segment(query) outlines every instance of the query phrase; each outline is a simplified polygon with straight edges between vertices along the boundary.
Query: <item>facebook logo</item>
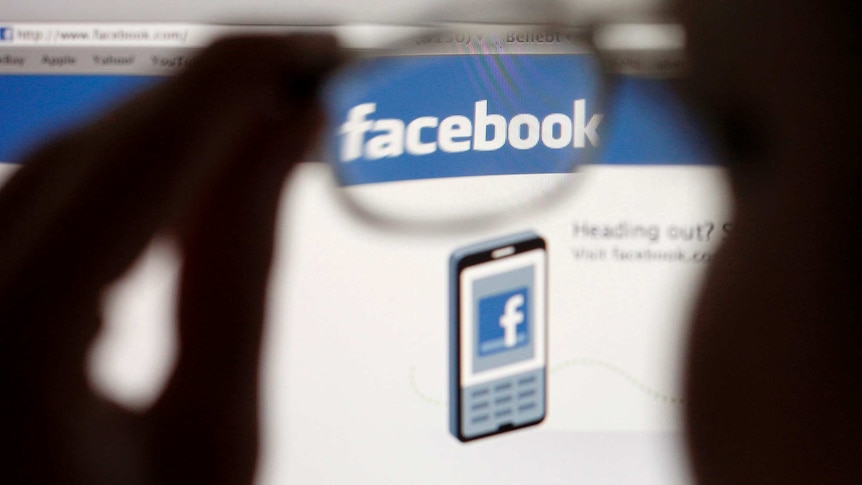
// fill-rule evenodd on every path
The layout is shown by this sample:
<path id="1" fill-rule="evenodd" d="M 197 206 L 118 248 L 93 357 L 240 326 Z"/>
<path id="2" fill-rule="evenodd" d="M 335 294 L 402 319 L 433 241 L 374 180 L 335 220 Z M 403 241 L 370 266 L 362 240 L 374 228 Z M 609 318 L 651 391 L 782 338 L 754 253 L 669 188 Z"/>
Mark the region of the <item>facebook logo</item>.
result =
<path id="1" fill-rule="evenodd" d="M 481 299 L 478 304 L 479 318 L 478 344 L 479 356 L 486 356 L 529 345 L 530 331 L 528 291 L 528 287 L 522 287 L 507 292 L 491 295 Z"/>
<path id="2" fill-rule="evenodd" d="M 0 41 L 11 41 L 13 38 L 13 29 L 9 27 L 0 27 Z"/>
<path id="3" fill-rule="evenodd" d="M 329 118 L 333 122 L 328 129 L 327 144 L 338 160 L 339 181 L 343 186 L 403 180 L 532 173 L 567 173 L 600 143 L 603 115 L 594 101 L 604 83 L 592 56 L 548 54 L 482 56 L 470 54 L 446 56 L 399 56 L 370 60 L 362 64 L 362 87 L 357 86 L 355 76 L 341 76 L 327 86 L 325 97 Z M 503 78 L 509 81 L 504 90 L 499 90 L 496 81 Z"/>

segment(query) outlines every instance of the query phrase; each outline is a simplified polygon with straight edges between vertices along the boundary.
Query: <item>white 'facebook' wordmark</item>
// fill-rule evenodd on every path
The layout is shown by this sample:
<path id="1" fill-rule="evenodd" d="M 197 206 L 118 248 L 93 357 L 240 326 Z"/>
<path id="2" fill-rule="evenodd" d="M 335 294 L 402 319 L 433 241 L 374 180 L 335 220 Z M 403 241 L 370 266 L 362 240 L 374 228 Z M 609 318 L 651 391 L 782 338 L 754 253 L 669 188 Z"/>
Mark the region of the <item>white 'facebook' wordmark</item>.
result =
<path id="1" fill-rule="evenodd" d="M 585 99 L 574 100 L 571 116 L 561 113 L 550 113 L 541 120 L 532 114 L 516 114 L 509 121 L 501 114 L 488 113 L 488 100 L 475 101 L 473 119 L 460 115 L 449 116 L 442 119 L 432 116 L 421 116 L 407 123 L 400 119 L 388 118 L 374 120 L 367 117 L 377 110 L 377 103 L 365 103 L 355 106 L 348 111 L 347 119 L 341 126 L 339 134 L 343 136 L 339 155 L 341 162 L 349 162 L 363 157 L 371 160 L 402 156 L 405 152 L 411 155 L 428 155 L 441 150 L 448 153 L 457 153 L 471 150 L 482 151 L 492 151 L 500 149 L 508 143 L 512 147 L 519 150 L 531 149 L 541 143 L 550 149 L 560 149 L 568 147 L 585 148 L 587 141 L 594 147 L 600 142 L 597 130 L 603 118 L 603 114 L 594 114 L 587 120 Z M 373 135 L 366 141 L 366 133 Z M 436 136 L 431 135 L 436 129 Z"/>
<path id="2" fill-rule="evenodd" d="M 504 331 L 504 345 L 508 348 L 514 347 L 517 343 L 517 326 L 524 322 L 524 314 L 521 310 L 524 304 L 524 298 L 523 294 L 519 293 L 512 296 L 505 302 L 503 314 L 499 317 L 499 325 Z"/>

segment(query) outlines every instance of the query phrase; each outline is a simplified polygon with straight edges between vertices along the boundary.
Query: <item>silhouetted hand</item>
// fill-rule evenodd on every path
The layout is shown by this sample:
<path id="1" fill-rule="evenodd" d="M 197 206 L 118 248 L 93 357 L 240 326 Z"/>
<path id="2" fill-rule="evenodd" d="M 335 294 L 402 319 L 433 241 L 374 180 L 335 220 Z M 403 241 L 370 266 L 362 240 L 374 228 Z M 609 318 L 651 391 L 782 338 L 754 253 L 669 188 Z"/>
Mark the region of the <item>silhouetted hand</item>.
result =
<path id="1" fill-rule="evenodd" d="M 322 120 L 315 95 L 318 82 L 337 65 L 338 51 L 333 38 L 313 36 L 222 40 L 200 54 L 187 71 L 89 125 L 57 140 L 30 156 L 0 194 L 0 371 L 2 392 L 3 483 L 124 484 L 236 484 L 252 482 L 258 446 L 258 363 L 265 294 L 279 194 L 288 171 L 311 144 Z M 174 233 L 183 257 L 178 312 L 180 343 L 179 362 L 162 396 L 151 409 L 138 415 L 105 401 L 90 391 L 83 369 L 88 348 L 100 325 L 100 300 L 103 289 L 131 264 L 156 233 Z"/>

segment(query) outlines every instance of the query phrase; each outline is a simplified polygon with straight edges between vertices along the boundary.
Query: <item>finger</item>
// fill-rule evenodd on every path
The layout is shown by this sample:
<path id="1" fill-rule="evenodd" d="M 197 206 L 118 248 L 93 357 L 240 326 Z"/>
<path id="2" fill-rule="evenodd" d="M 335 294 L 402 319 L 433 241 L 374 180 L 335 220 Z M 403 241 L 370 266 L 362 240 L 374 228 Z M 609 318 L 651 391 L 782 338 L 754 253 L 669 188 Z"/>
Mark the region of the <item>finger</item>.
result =
<path id="1" fill-rule="evenodd" d="M 31 157 L 0 195 L 0 336 L 3 386 L 17 402 L 32 402 L 32 414 L 13 414 L 23 422 L 40 423 L 48 413 L 61 430 L 63 423 L 87 427 L 76 412 L 84 389 L 83 362 L 88 342 L 97 329 L 98 319 L 92 317 L 102 287 L 129 264 L 157 230 L 189 213 L 214 181 L 224 180 L 236 157 L 224 155 L 245 152 L 253 157 L 251 139 L 267 144 L 266 136 L 282 135 L 289 146 L 305 145 L 310 132 L 292 132 L 254 131 L 266 119 L 283 117 L 307 98 L 309 88 L 331 67 L 331 42 L 321 49 L 311 49 L 312 40 L 295 38 L 277 39 L 246 39 L 223 42 L 201 56 L 189 71 L 86 128 L 57 141 Z M 24 423 L 10 439 L 21 445 L 45 439 L 42 435 L 25 433 L 36 428 Z M 55 405 L 45 410 L 36 406 L 49 401 Z M 71 435 L 63 442 L 74 448 L 75 439 Z M 296 158 L 288 151 L 286 159 Z"/>
<path id="2" fill-rule="evenodd" d="M 272 158 L 288 153 L 295 160 L 307 146 L 286 146 L 278 141 L 269 144 L 252 137 L 248 146 L 236 153 L 237 163 L 205 201 L 183 240 L 184 261 L 180 287 L 180 349 L 177 367 L 162 397 L 151 412 L 155 444 L 166 461 L 160 464 L 162 483 L 188 483 L 193 479 L 208 483 L 249 483 L 254 473 L 258 440 L 258 368 L 266 286 L 272 254 L 279 192 L 290 163 Z M 306 139 L 316 130 L 318 116 L 314 111 L 304 111 L 300 119 L 277 126 L 264 122 L 257 130 Z"/>
<path id="3" fill-rule="evenodd" d="M 308 38 L 289 37 L 285 38 L 251 38 L 222 41 L 201 55 L 186 73 L 34 155 L 0 196 L 0 314 L 15 315 L 14 321 L 39 321 L 38 325 L 3 325 L 26 332 L 13 340 L 32 339 L 31 351 L 67 351 L 67 344 L 50 350 L 38 342 L 47 335 L 58 335 L 57 340 L 86 341 L 95 329 L 58 325 L 64 313 L 97 301 L 101 288 L 125 269 L 159 228 L 185 214 L 204 189 L 224 172 L 231 159 L 222 155 L 242 144 L 260 118 L 279 116 L 281 108 L 297 101 L 297 79 L 320 76 L 332 59 L 310 51 Z M 72 349 L 82 360 L 84 348 Z"/>
<path id="4" fill-rule="evenodd" d="M 258 378 L 260 343 L 265 305 L 266 287 L 272 254 L 279 195 L 287 172 L 306 150 L 321 124 L 322 116 L 316 103 L 301 102 L 284 109 L 280 119 L 265 117 L 248 127 L 248 136 L 228 154 L 228 168 L 203 196 L 191 215 L 182 240 L 183 266 L 180 288 L 179 321 L 180 350 L 177 367 L 162 397 L 149 414 L 153 446 L 158 447 L 160 483 L 188 483 L 193 480 L 211 483 L 251 483 L 255 468 L 258 440 Z M 314 82 L 305 85 L 313 91 Z M 334 43 L 326 48 L 334 52 Z"/>
<path id="5" fill-rule="evenodd" d="M 129 248 L 139 248 L 164 221 L 177 213 L 219 170 L 220 154 L 228 151 L 248 124 L 262 114 L 276 112 L 292 86 L 286 80 L 287 59 L 296 64 L 297 50 L 290 39 L 247 39 L 224 42 L 202 54 L 195 65 L 182 76 L 33 157 L 9 184 L 10 201 L 0 200 L 0 214 L 4 223 L 2 282 L 15 281 L 18 288 L 33 268 L 46 267 L 51 260 L 53 270 L 52 287 L 68 292 L 68 283 L 111 279 L 128 260 Z M 309 69 L 319 69 L 319 61 L 306 55 L 298 59 L 307 62 Z M 47 281 L 41 279 L 38 285 L 45 291 Z"/>

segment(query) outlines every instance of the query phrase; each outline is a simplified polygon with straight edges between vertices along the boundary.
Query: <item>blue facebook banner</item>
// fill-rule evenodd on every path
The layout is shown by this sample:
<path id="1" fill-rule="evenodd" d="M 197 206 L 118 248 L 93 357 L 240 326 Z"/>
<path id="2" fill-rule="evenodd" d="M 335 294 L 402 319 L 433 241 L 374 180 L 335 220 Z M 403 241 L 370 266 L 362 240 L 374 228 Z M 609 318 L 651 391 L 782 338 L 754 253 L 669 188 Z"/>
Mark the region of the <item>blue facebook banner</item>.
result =
<path id="1" fill-rule="evenodd" d="M 327 146 L 342 184 L 349 185 L 401 180 L 483 175 L 568 172 L 599 144 L 602 114 L 598 112 L 602 83 L 595 60 L 589 55 L 455 55 L 372 59 L 336 78 L 326 92 L 327 112 L 331 125 L 327 134 Z"/>
<path id="2" fill-rule="evenodd" d="M 477 347 L 479 356 L 486 356 L 529 345 L 530 333 L 530 311 L 527 286 L 514 290 L 486 297 L 480 300 L 478 306 L 479 316 L 478 321 L 479 327 Z"/>
<path id="3" fill-rule="evenodd" d="M 578 70 L 592 71 L 590 60 L 581 56 L 524 55 L 495 57 L 450 56 L 391 59 L 381 65 L 367 66 L 367 77 L 353 76 L 351 90 L 327 92 L 332 126 L 328 136 L 334 164 L 342 168 L 341 183 L 352 184 L 411 179 L 504 173 L 553 173 L 567 170 L 588 157 L 593 163 L 628 165 L 710 164 L 716 162 L 697 122 L 665 81 L 632 77 L 618 79 L 603 114 L 589 95 L 600 87 Z M 0 75 L 0 162 L 15 162 L 40 142 L 81 122 L 91 120 L 111 104 L 159 81 L 161 77 L 117 75 Z M 408 70 L 400 63 L 419 63 Z"/>
<path id="4" fill-rule="evenodd" d="M 29 151 L 49 137 L 70 129 L 77 124 L 91 120 L 114 103 L 157 82 L 162 78 L 151 76 L 65 75 L 0 75 L 0 145 L 0 162 L 16 162 Z"/>

